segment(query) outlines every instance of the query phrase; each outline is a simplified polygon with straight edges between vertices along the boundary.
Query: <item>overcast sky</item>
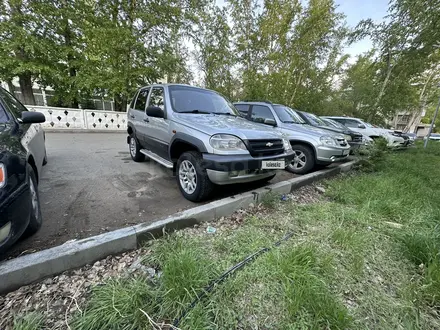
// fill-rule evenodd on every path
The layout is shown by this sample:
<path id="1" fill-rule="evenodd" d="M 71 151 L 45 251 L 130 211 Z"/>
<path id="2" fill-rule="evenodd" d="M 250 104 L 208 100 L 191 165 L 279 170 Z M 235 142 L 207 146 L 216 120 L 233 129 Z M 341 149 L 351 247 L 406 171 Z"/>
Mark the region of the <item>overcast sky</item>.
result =
<path id="1" fill-rule="evenodd" d="M 388 4 L 388 0 L 336 0 L 339 11 L 345 13 L 347 24 L 352 27 L 356 26 L 359 21 L 370 18 L 377 22 L 381 21 L 387 13 Z M 367 51 L 371 48 L 371 41 L 367 39 L 357 42 L 346 49 L 346 52 L 354 57 L 357 55 Z"/>

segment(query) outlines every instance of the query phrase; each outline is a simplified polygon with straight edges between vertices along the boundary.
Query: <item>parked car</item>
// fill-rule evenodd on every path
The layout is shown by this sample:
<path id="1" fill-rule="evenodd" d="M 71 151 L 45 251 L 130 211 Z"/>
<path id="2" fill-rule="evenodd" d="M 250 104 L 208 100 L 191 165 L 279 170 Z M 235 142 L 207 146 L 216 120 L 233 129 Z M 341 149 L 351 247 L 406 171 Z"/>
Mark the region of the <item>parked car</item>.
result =
<path id="1" fill-rule="evenodd" d="M 168 168 L 175 170 L 179 188 L 184 197 L 189 200 L 198 202 L 208 198 L 215 185 L 222 185 L 272 179 L 276 174 L 275 170 L 283 170 L 293 158 L 293 153 L 289 143 L 281 134 L 270 128 L 250 122 L 241 117 L 232 104 L 219 94 L 213 91 L 186 85 L 170 84 L 157 84 L 141 88 L 133 99 L 128 112 L 128 142 L 131 156 L 134 161 L 142 161 L 146 156 Z"/>
<path id="2" fill-rule="evenodd" d="M 41 168 L 47 161 L 43 128 L 38 123 L 44 122 L 45 118 L 42 113 L 29 111 L 14 97 L 0 86 L 0 253 L 7 249 L 23 235 L 27 236 L 33 234 L 41 227 L 42 219 L 37 185 L 41 176 Z"/>
<path id="3" fill-rule="evenodd" d="M 286 169 L 292 173 L 303 174 L 310 172 L 317 165 L 321 165 L 326 166 L 332 163 L 340 161 L 348 157 L 350 149 L 350 147 L 343 135 L 328 131 L 308 125 L 294 110 L 286 106 L 279 104 L 273 104 L 269 102 L 236 102 L 235 106 L 245 118 L 251 121 L 275 127 L 282 132 L 287 135 L 295 155 L 293 160 Z"/>
<path id="4" fill-rule="evenodd" d="M 329 118 L 341 123 L 352 130 L 368 136 L 373 139 L 373 140 L 377 138 L 382 137 L 386 139 L 389 147 L 404 147 L 408 145 L 409 141 L 403 137 L 401 133 L 373 126 L 373 125 L 363 121 L 361 119 L 349 117 L 324 116 L 324 118 Z"/>
<path id="5" fill-rule="evenodd" d="M 342 125 L 338 127 L 333 124 L 329 124 L 323 119 L 311 113 L 295 110 L 300 117 L 309 125 L 323 129 L 329 131 L 343 135 L 346 140 L 350 144 L 351 150 L 355 150 L 359 148 L 362 144 L 362 134 L 352 131 L 346 127 Z"/>
<path id="6" fill-rule="evenodd" d="M 429 138 L 430 140 L 439 141 L 440 141 L 440 134 L 435 133 L 431 133 L 430 137 Z M 427 136 L 425 136 L 424 139 L 425 141 L 427 138 Z"/>
<path id="7" fill-rule="evenodd" d="M 353 131 L 349 129 L 350 133 L 352 134 L 356 134 L 356 137 L 352 136 L 350 141 L 349 139 L 348 141 L 351 146 L 352 150 L 354 150 L 362 146 L 366 146 L 370 145 L 373 141 L 370 137 L 360 133 L 356 132 Z M 328 118 L 322 117 L 319 118 L 324 121 L 328 126 L 332 126 L 341 129 L 348 129 L 347 127 L 338 122 Z"/>

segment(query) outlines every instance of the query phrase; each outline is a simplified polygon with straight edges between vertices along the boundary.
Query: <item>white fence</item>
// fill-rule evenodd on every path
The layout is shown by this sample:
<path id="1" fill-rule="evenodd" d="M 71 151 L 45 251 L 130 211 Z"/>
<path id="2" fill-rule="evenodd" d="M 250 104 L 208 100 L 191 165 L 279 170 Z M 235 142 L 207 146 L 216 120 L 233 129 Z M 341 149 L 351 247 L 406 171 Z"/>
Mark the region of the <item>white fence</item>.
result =
<path id="1" fill-rule="evenodd" d="M 127 127 L 127 112 L 121 112 L 96 110 L 80 109 L 64 108 L 41 106 L 25 106 L 31 111 L 37 111 L 43 113 L 46 118 L 46 122 L 41 125 L 46 129 L 69 130 L 75 129 L 78 130 L 82 129 L 102 131 L 124 131 Z"/>

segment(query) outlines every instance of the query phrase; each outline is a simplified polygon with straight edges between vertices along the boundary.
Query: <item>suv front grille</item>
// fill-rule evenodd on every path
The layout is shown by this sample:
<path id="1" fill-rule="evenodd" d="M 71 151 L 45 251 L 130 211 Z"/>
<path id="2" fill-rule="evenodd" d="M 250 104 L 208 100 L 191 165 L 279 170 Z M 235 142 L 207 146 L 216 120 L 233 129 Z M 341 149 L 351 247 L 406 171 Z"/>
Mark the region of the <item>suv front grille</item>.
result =
<path id="1" fill-rule="evenodd" d="M 352 141 L 355 142 L 362 142 L 363 139 L 361 134 L 353 134 L 352 137 Z"/>
<path id="2" fill-rule="evenodd" d="M 346 140 L 341 138 L 338 138 L 336 139 L 338 143 L 340 146 L 345 146 L 343 147 L 347 146 L 347 144 Z"/>
<path id="3" fill-rule="evenodd" d="M 249 140 L 248 143 L 249 150 L 251 155 L 254 156 L 267 156 L 283 154 L 284 152 L 284 148 L 282 140 L 278 140 L 274 139 L 270 140 L 269 139 L 265 139 L 263 140 Z"/>

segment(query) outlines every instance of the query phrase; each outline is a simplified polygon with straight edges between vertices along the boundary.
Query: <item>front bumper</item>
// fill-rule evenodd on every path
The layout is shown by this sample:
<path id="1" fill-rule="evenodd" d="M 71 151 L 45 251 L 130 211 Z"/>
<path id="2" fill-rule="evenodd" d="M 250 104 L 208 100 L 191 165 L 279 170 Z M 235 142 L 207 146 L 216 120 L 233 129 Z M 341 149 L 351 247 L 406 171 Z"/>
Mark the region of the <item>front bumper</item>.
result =
<path id="1" fill-rule="evenodd" d="M 405 147 L 408 145 L 409 141 L 410 140 L 406 140 L 402 137 L 401 137 L 390 135 L 388 138 L 388 146 L 391 147 Z"/>
<path id="2" fill-rule="evenodd" d="M 320 146 L 318 146 L 316 149 L 318 162 L 327 163 L 331 163 L 341 161 L 345 159 L 349 156 L 350 150 L 350 146 L 344 147 Z"/>
<path id="3" fill-rule="evenodd" d="M 247 155 L 229 155 L 203 154 L 203 165 L 207 170 L 208 176 L 213 183 L 221 185 L 226 184 L 250 182 L 266 178 L 274 174 L 275 170 L 262 170 L 262 161 L 271 161 L 284 160 L 286 165 L 290 164 L 294 157 L 293 151 L 274 156 L 254 157 L 249 154 Z"/>
<path id="4" fill-rule="evenodd" d="M 3 201 L 0 206 L 0 252 L 4 250 L 18 240 L 28 226 L 31 212 L 31 196 L 29 187 L 26 183 L 16 191 L 7 197 L 7 199 Z"/>

